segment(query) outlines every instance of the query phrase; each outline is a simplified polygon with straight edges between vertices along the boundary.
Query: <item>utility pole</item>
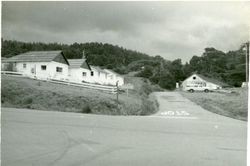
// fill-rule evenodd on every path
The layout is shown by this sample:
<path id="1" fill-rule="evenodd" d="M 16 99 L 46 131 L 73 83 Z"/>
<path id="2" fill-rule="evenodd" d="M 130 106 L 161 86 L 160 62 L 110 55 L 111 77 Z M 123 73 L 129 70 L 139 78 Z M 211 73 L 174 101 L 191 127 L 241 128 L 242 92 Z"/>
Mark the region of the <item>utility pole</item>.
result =
<path id="1" fill-rule="evenodd" d="M 245 58 L 246 62 L 246 83 L 248 87 L 249 77 L 249 41 L 247 42 L 242 44 L 240 48 L 243 49 L 245 48 L 246 50 L 246 54 Z"/>
<path id="2" fill-rule="evenodd" d="M 245 42 L 246 46 L 246 81 L 248 84 L 249 80 L 249 40 L 246 44 Z"/>

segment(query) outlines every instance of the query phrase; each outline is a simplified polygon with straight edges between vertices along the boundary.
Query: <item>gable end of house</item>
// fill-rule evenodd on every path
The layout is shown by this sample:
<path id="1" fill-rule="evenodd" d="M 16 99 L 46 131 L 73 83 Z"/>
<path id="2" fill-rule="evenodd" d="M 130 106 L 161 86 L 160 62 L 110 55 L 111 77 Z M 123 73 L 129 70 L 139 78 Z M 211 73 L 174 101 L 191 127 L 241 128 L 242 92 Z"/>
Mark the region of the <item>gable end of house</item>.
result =
<path id="1" fill-rule="evenodd" d="M 65 56 L 64 55 L 62 51 L 61 53 L 56 56 L 53 60 L 54 61 L 59 63 L 63 63 L 64 64 L 69 65 L 69 63 Z"/>

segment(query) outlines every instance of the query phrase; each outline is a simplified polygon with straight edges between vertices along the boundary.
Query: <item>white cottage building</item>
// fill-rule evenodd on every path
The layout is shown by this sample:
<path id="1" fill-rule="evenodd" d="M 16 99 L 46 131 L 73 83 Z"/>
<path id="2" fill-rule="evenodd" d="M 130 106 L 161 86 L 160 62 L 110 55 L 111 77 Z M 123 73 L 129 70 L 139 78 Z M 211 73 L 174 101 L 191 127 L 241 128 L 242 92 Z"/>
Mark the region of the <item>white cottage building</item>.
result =
<path id="1" fill-rule="evenodd" d="M 227 87 L 228 85 L 224 83 L 214 79 L 206 77 L 202 75 L 198 74 L 192 74 L 192 75 L 183 81 L 181 86 L 183 90 L 191 90 L 191 89 L 195 91 L 196 89 L 199 90 L 211 90 L 220 89 L 224 87 Z"/>
<path id="2" fill-rule="evenodd" d="M 86 60 L 87 59 L 68 59 L 69 63 L 69 80 L 73 82 L 81 83 L 86 82 L 93 82 L 93 72 L 92 72 L 90 67 Z"/>
<path id="3" fill-rule="evenodd" d="M 111 85 L 116 85 L 117 80 L 118 82 L 119 87 L 120 86 L 124 84 L 124 78 L 120 75 L 111 70 L 105 69 L 101 69 L 100 67 L 96 66 L 90 66 L 86 60 L 85 58 L 81 59 L 68 59 L 70 65 L 69 66 L 69 80 L 73 82 L 81 83 L 83 82 L 100 84 Z"/>
<path id="4" fill-rule="evenodd" d="M 113 71 L 108 69 L 104 69 L 104 72 L 105 70 L 108 74 L 107 79 L 109 80 L 107 80 L 109 84 L 114 85 L 116 85 L 116 82 L 118 82 L 118 86 L 120 86 L 124 85 L 124 77 L 117 73 Z"/>
<path id="5" fill-rule="evenodd" d="M 11 58 L 3 59 L 2 62 L 3 63 L 5 68 L 1 70 L 6 70 L 19 72 L 26 76 L 33 78 L 44 79 L 68 80 L 68 68 L 69 64 L 68 61 L 64 55 L 62 51 L 33 51 L 21 54 L 12 57 Z"/>
<path id="6" fill-rule="evenodd" d="M 95 66 L 90 66 L 91 68 L 92 73 L 92 77 L 91 81 L 92 83 L 103 84 L 107 84 L 105 85 L 109 84 L 108 79 L 108 73 L 100 68 L 101 67 Z"/>
<path id="7" fill-rule="evenodd" d="M 86 58 L 78 59 L 69 59 L 67 60 L 62 51 L 32 51 L 8 58 L 2 58 L 2 64 L 1 69 L 3 70 L 19 72 L 28 77 L 40 79 L 44 80 L 51 79 L 67 81 L 79 83 L 85 83 L 83 82 L 92 83 L 106 85 L 115 85 L 118 80 L 118 86 L 124 85 L 124 77 L 118 74 L 111 70 L 107 69 L 102 69 L 97 66 L 91 66 L 87 63 Z"/>

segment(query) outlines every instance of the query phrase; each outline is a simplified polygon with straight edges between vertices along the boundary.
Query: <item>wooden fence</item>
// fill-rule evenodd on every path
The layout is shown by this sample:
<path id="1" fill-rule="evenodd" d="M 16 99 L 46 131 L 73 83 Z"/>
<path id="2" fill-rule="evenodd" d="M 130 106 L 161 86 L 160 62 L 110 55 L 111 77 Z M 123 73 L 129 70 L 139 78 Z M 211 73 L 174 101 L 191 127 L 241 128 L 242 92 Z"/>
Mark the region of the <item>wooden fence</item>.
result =
<path id="1" fill-rule="evenodd" d="M 118 88 L 115 86 L 100 85 L 96 84 L 88 83 L 78 83 L 67 81 L 58 80 L 54 79 L 47 79 L 47 80 L 35 78 L 38 80 L 40 80 L 54 83 L 67 85 L 72 86 L 80 87 L 85 88 L 97 90 L 103 91 L 109 93 L 116 94 L 118 92 Z M 1 75 L 2 74 L 10 76 L 21 77 L 25 77 L 30 78 L 26 76 L 25 76 L 21 73 L 20 72 L 6 71 L 1 71 Z"/>
<path id="2" fill-rule="evenodd" d="M 15 76 L 24 77 L 22 73 L 21 72 L 7 71 L 1 71 L 1 74 Z"/>

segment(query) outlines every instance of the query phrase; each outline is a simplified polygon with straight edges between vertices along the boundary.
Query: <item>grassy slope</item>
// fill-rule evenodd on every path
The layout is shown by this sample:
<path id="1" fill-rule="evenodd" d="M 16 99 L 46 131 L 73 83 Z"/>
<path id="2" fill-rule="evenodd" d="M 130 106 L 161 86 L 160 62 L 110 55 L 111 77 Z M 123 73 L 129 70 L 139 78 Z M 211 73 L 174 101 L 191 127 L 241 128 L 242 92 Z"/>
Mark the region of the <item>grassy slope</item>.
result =
<path id="1" fill-rule="evenodd" d="M 145 109 L 144 100 L 149 100 L 144 98 L 136 92 L 130 93 L 128 97 L 125 93 L 119 95 L 119 104 L 117 108 L 116 95 L 104 93 L 99 91 L 64 85 L 56 84 L 23 78 L 11 77 L 2 75 L 2 91 L 1 100 L 2 106 L 7 107 L 27 108 L 34 109 L 47 110 L 51 110 L 69 112 L 96 113 L 95 114 L 122 115 L 145 115 L 150 114 L 156 111 L 156 106 L 154 105 L 147 109 Z"/>
<path id="2" fill-rule="evenodd" d="M 181 94 L 209 111 L 222 115 L 236 119 L 247 121 L 248 109 L 247 110 L 248 100 L 247 89 L 241 88 L 233 88 L 235 89 L 231 89 L 234 93 L 227 94 L 225 93 L 217 93 L 215 92 L 211 93 L 195 92 L 197 93 L 181 92 Z"/>

